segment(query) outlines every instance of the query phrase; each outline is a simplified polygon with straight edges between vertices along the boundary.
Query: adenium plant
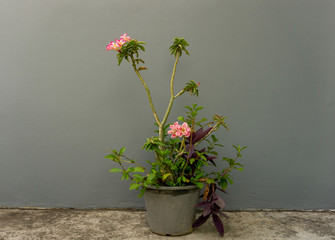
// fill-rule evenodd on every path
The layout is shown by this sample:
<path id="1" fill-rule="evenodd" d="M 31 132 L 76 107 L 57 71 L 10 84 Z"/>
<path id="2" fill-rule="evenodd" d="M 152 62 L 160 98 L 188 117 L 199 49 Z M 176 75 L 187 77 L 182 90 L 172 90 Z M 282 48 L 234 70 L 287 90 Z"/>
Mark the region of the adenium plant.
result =
<path id="1" fill-rule="evenodd" d="M 174 80 L 178 62 L 183 53 L 190 54 L 186 48 L 190 44 L 183 38 L 175 38 L 173 44 L 169 49 L 171 55 L 175 56 L 175 61 L 170 82 L 170 99 L 164 115 L 161 119 L 156 112 L 149 89 L 140 72 L 148 69 L 142 65 L 146 63 L 139 56 L 141 51 L 145 51 L 145 42 L 132 39 L 126 32 L 118 39 L 109 43 L 106 47 L 106 51 L 113 50 L 117 52 L 116 57 L 119 65 L 125 60 L 129 62 L 145 89 L 155 122 L 158 128 L 158 136 L 154 136 L 147 138 L 143 147 L 145 150 L 154 152 L 155 156 L 155 162 L 146 161 L 151 165 L 150 169 L 145 168 L 142 164 L 128 157 L 124 154 L 126 148 L 124 147 L 119 150 L 113 150 L 106 158 L 110 159 L 117 163 L 120 167 L 111 169 L 110 172 L 120 172 L 122 175 L 121 179 L 131 180 L 130 189 L 135 189 L 140 190 L 139 198 L 143 195 L 147 186 L 151 185 L 160 186 L 183 186 L 193 184 L 205 191 L 202 197 L 202 202 L 196 206 L 204 208 L 201 216 L 194 222 L 193 227 L 201 226 L 204 223 L 212 216 L 214 224 L 219 233 L 223 236 L 224 232 L 224 226 L 219 216 L 229 217 L 220 210 L 226 207 L 223 199 L 215 192 L 218 190 L 224 192 L 228 185 L 233 183 L 230 173 L 233 169 L 243 170 L 243 165 L 237 161 L 241 156 L 241 151 L 247 147 L 233 146 L 236 150 L 236 158 L 230 158 L 224 157 L 219 160 L 226 162 L 228 166 L 223 169 L 218 169 L 215 161 L 220 158 L 214 148 L 223 147 L 213 133 L 222 127 L 228 129 L 224 116 L 215 115 L 210 122 L 206 118 L 198 119 L 198 112 L 204 108 L 195 104 L 191 106 L 186 106 L 187 111 L 185 116 L 181 116 L 172 124 L 168 124 L 167 121 L 174 101 L 188 91 L 191 95 L 198 96 L 199 83 L 190 80 L 183 89 L 176 93 L 174 91 Z M 214 166 L 217 171 L 210 171 L 205 167 Z"/>

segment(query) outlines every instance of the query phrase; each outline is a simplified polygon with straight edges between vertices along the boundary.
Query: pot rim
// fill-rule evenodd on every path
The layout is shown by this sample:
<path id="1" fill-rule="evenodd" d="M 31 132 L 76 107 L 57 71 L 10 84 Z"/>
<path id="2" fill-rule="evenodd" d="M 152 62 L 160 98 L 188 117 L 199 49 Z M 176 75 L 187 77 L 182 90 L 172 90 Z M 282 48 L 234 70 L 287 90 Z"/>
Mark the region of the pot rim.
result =
<path id="1" fill-rule="evenodd" d="M 151 186 L 147 186 L 146 189 L 157 190 L 165 190 L 169 191 L 170 189 L 170 191 L 181 190 L 186 190 L 199 188 L 195 185 L 179 186 L 158 186 L 158 187 L 150 185 Z"/>

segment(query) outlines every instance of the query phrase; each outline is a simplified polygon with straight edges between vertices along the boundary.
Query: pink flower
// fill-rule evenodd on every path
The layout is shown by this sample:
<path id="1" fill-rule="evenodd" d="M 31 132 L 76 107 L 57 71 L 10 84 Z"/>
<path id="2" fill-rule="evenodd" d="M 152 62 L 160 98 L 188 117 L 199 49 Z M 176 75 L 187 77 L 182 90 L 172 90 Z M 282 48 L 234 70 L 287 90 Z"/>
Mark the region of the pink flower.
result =
<path id="1" fill-rule="evenodd" d="M 115 39 L 115 42 L 113 41 L 109 43 L 106 47 L 106 51 L 111 50 L 119 51 L 120 53 L 121 49 L 122 45 L 123 45 L 127 42 L 131 40 L 131 39 L 128 35 L 127 37 L 127 33 L 123 34 L 120 38 L 121 39 Z"/>
<path id="2" fill-rule="evenodd" d="M 131 39 L 129 35 L 128 37 L 126 32 L 125 34 L 124 34 L 119 38 L 122 39 L 126 42 L 130 41 Z"/>
<path id="3" fill-rule="evenodd" d="M 178 122 L 173 123 L 175 124 L 169 126 L 171 130 L 170 130 L 166 133 L 171 134 L 171 138 L 179 137 L 186 136 L 184 137 L 189 137 L 191 133 L 191 128 L 189 127 L 188 126 L 186 122 L 185 122 L 181 125 L 180 126 Z"/>
<path id="4" fill-rule="evenodd" d="M 172 138 L 174 138 L 178 136 L 178 135 L 175 134 L 178 132 L 180 126 L 177 121 L 176 123 L 175 121 L 174 125 L 171 125 L 169 126 L 171 130 L 170 130 L 166 133 L 171 134 L 172 134 L 171 137 Z"/>
<path id="5" fill-rule="evenodd" d="M 120 47 L 125 43 L 126 43 L 126 41 L 122 39 L 118 39 L 120 40 L 116 39 L 115 41 L 117 45 L 118 44 Z"/>
<path id="6" fill-rule="evenodd" d="M 178 131 L 182 132 L 180 133 L 186 137 L 189 137 L 191 133 L 191 129 L 185 121 L 180 128 L 180 130 Z"/>
<path id="7" fill-rule="evenodd" d="M 107 51 L 110 50 L 120 51 L 122 45 L 120 45 L 118 40 L 116 39 L 114 43 L 114 41 L 107 45 L 106 48 Z"/>

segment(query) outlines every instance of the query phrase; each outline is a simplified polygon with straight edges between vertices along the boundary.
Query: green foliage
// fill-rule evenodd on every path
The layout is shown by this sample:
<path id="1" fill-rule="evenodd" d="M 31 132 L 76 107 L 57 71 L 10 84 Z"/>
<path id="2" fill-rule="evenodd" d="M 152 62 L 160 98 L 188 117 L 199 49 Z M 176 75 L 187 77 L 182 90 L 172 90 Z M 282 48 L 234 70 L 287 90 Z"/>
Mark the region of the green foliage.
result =
<path id="1" fill-rule="evenodd" d="M 131 183 L 130 186 L 129 190 L 130 188 L 130 190 L 139 189 L 139 188 L 141 185 L 142 184 L 135 183 Z"/>
<path id="2" fill-rule="evenodd" d="M 165 144 L 160 141 L 158 137 L 152 137 L 149 139 L 148 137 L 147 140 L 142 148 L 142 149 L 146 149 L 148 151 L 159 151 L 159 147 L 161 146 L 165 146 Z"/>
<path id="3" fill-rule="evenodd" d="M 122 169 L 116 168 L 114 168 L 109 171 L 110 172 L 122 172 Z"/>
<path id="4" fill-rule="evenodd" d="M 188 109 L 188 111 L 186 111 L 186 118 L 182 117 L 179 118 L 184 119 L 183 121 L 187 122 L 189 124 L 187 125 L 193 126 L 194 129 L 196 126 L 201 127 L 203 127 L 203 123 L 208 120 L 206 118 L 202 118 L 202 119 L 198 121 L 197 119 L 197 115 L 200 113 L 198 112 L 204 108 L 201 106 L 196 105 L 198 104 L 193 104 L 192 107 L 188 106 L 185 106 L 186 109 Z"/>
<path id="5" fill-rule="evenodd" d="M 197 84 L 193 81 L 192 80 L 188 83 L 187 83 L 184 89 L 184 91 L 190 92 L 191 96 L 192 95 L 198 96 L 198 84 Z"/>
<path id="6" fill-rule="evenodd" d="M 112 168 L 110 172 L 122 172 L 122 179 L 131 180 L 133 181 L 130 186 L 130 190 L 141 190 L 140 196 L 142 196 L 147 186 L 152 185 L 179 186 L 194 184 L 202 189 L 204 183 L 209 184 L 216 184 L 224 190 L 233 183 L 232 177 L 230 174 L 232 170 L 236 169 L 242 172 L 244 166 L 236 161 L 242 156 L 241 152 L 246 148 L 239 145 L 233 147 L 236 151 L 236 158 L 231 158 L 223 157 L 222 160 L 228 164 L 228 167 L 218 171 L 208 173 L 205 168 L 210 165 L 216 166 L 214 160 L 219 155 L 215 148 L 223 146 L 219 143 L 219 139 L 211 132 L 218 130 L 220 126 L 227 127 L 223 117 L 216 115 L 212 118 L 216 121 L 204 124 L 207 120 L 204 118 L 198 120 L 198 114 L 204 107 L 194 104 L 191 106 L 186 106 L 186 117 L 180 116 L 178 120 L 186 122 L 191 126 L 192 132 L 190 138 L 169 138 L 164 142 L 160 141 L 158 137 L 147 138 L 145 143 L 142 148 L 148 151 L 154 151 L 156 156 L 156 162 L 146 161 L 151 165 L 151 169 L 147 170 L 133 160 L 126 158 L 124 155 L 126 148 L 122 147 L 119 151 L 113 150 L 113 152 L 105 157 L 119 164 L 122 168 Z M 206 144 L 201 150 L 196 150 L 194 147 L 204 140 Z M 133 167 L 131 166 L 127 167 L 123 164 L 136 164 L 137 166 Z M 194 150 L 190 151 L 194 139 L 193 145 Z M 167 131 L 167 125 L 163 129 Z M 205 125 L 209 128 L 204 130 Z"/>
<path id="7" fill-rule="evenodd" d="M 135 59 L 134 60 L 136 64 L 143 63 L 145 62 L 142 59 L 138 58 L 139 57 L 139 51 L 145 51 L 145 49 L 143 45 L 146 45 L 146 43 L 141 41 L 138 41 L 134 39 L 131 39 L 131 40 L 122 45 L 121 50 L 117 55 L 118 65 L 120 65 L 123 60 L 124 59 L 125 59 L 129 62 L 130 59 L 134 56 L 136 56 L 137 58 Z M 144 70 L 147 68 L 143 68 L 143 67 L 138 70 Z"/>
<path id="8" fill-rule="evenodd" d="M 186 48 L 186 46 L 189 46 L 188 42 L 183 38 L 175 38 L 173 44 L 169 49 L 170 50 L 170 54 L 175 56 L 176 58 L 177 53 L 181 56 L 183 52 L 184 51 L 188 56 L 189 54 L 189 53 Z"/>

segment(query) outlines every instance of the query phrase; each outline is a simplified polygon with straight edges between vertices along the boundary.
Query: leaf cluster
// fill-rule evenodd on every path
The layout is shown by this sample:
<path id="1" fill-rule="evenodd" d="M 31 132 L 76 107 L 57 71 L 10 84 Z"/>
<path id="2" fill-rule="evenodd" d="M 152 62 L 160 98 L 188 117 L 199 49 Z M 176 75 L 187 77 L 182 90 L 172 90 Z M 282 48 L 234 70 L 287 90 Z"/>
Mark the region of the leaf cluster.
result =
<path id="1" fill-rule="evenodd" d="M 233 145 L 237 153 L 235 159 L 223 157 L 222 160 L 228 162 L 228 167 L 224 169 L 220 172 L 216 172 L 212 173 L 213 177 L 208 177 L 206 186 L 203 197 L 203 201 L 196 206 L 203 207 L 203 211 L 201 216 L 194 222 L 193 227 L 195 228 L 200 226 L 206 222 L 211 215 L 214 224 L 217 230 L 222 237 L 224 234 L 224 226 L 219 216 L 220 215 L 228 218 L 228 216 L 219 210 L 225 208 L 225 204 L 223 200 L 220 196 L 216 194 L 216 189 L 226 193 L 225 189 L 228 187 L 228 183 L 233 184 L 232 178 L 230 172 L 234 169 L 238 170 L 243 171 L 243 165 L 237 162 L 237 159 L 242 156 L 241 151 L 247 147 L 242 147 Z M 216 144 L 217 140 L 214 136 L 213 143 Z"/>
<path id="2" fill-rule="evenodd" d="M 189 44 L 184 38 L 175 38 L 173 44 L 169 49 L 170 50 L 170 54 L 175 56 L 176 57 L 178 52 L 179 56 L 181 56 L 183 52 L 184 51 L 188 56 L 189 54 L 189 53 L 187 49 L 185 48 L 190 45 Z"/>
<path id="3" fill-rule="evenodd" d="M 226 218 L 230 218 L 225 214 L 219 210 L 225 208 L 225 203 L 223 199 L 218 195 L 214 192 L 218 189 L 224 192 L 226 192 L 225 191 L 221 189 L 214 184 L 213 183 L 211 184 L 207 184 L 203 196 L 203 202 L 197 204 L 198 207 L 202 207 L 203 209 L 202 215 L 199 216 L 196 220 L 193 225 L 193 229 L 202 225 L 208 220 L 211 215 L 214 225 L 221 236 L 225 235 L 224 234 L 224 226 L 219 216 L 220 215 Z"/>
<path id="4" fill-rule="evenodd" d="M 139 51 L 145 51 L 145 49 L 143 45 L 146 45 L 146 43 L 142 41 L 138 41 L 135 39 L 131 39 L 131 40 L 122 45 L 121 49 L 117 55 L 116 57 L 118 61 L 118 65 L 120 65 L 123 60 L 124 59 L 125 59 L 129 62 L 131 57 L 136 56 L 136 57 L 135 61 L 138 65 L 140 62 L 143 63 L 145 62 L 141 59 L 137 57 L 139 57 Z"/>
<path id="5" fill-rule="evenodd" d="M 185 88 L 182 90 L 189 92 L 190 92 L 190 94 L 194 96 L 194 95 L 197 96 L 198 96 L 198 84 L 197 84 L 192 80 L 190 80 L 190 82 L 186 84 Z"/>

